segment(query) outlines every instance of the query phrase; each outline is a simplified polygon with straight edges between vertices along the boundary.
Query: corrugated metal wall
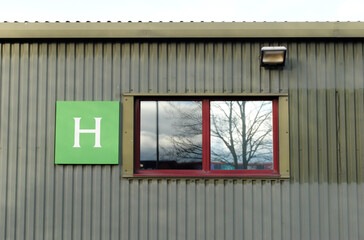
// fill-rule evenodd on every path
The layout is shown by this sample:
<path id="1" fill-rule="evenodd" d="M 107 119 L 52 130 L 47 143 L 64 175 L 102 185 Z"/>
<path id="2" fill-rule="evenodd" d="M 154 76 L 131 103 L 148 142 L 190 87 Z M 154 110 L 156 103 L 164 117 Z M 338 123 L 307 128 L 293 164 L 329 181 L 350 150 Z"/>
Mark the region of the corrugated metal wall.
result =
<path id="1" fill-rule="evenodd" d="M 260 47 L 276 42 L 137 42 L 13 43 L 0 43 L 0 239 L 232 239 L 364 239 L 364 123 L 364 42 L 317 42 L 313 41 L 280 43 L 288 47 L 288 64 L 283 71 L 268 71 L 260 68 L 258 59 Z M 143 179 L 126 180 L 121 177 L 121 165 L 109 166 L 54 165 L 55 101 L 60 100 L 120 100 L 122 92 L 147 93 L 231 93 L 289 93 L 290 128 L 291 180 Z"/>

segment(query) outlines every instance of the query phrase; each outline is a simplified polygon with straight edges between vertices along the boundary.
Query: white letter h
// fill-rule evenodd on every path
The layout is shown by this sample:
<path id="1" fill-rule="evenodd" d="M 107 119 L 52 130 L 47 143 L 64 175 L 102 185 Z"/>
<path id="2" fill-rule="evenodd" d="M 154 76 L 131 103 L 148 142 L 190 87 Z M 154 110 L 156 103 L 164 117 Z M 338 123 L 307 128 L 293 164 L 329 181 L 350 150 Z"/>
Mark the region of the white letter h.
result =
<path id="1" fill-rule="evenodd" d="M 74 118 L 75 122 L 74 140 L 74 144 L 73 147 L 77 148 L 81 148 L 80 147 L 79 141 L 80 133 L 94 133 L 95 135 L 95 143 L 94 147 L 96 148 L 100 148 L 101 147 L 100 142 L 100 123 L 102 118 L 94 118 L 95 120 L 95 129 L 80 129 L 80 122 L 81 118 L 77 117 Z"/>

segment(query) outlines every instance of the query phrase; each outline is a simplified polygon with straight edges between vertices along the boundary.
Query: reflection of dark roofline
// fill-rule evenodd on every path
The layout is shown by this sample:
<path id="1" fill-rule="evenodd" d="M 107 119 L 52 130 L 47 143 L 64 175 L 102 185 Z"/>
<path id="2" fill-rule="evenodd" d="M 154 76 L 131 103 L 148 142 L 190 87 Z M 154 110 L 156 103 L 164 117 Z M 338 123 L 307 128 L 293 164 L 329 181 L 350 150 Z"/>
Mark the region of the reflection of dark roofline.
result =
<path id="1" fill-rule="evenodd" d="M 202 161 L 197 162 L 193 161 L 189 162 L 178 162 L 174 160 L 160 160 L 158 163 L 158 169 L 202 169 Z M 144 169 L 157 169 L 156 166 L 156 162 L 155 160 L 151 160 L 149 161 L 140 161 L 140 164 L 142 164 Z"/>

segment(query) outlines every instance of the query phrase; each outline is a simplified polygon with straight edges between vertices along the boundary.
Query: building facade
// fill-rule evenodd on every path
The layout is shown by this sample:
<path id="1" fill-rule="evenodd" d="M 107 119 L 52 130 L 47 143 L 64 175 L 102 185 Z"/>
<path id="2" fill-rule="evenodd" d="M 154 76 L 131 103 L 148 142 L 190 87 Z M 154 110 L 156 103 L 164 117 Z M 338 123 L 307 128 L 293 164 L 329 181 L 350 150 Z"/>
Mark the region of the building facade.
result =
<path id="1" fill-rule="evenodd" d="M 0 23 L 0 239 L 342 239 L 364 239 L 364 234 L 364 86 L 364 23 Z M 283 95 L 288 97 L 289 133 L 289 174 L 288 178 L 237 177 L 123 177 L 123 154 L 121 133 L 118 164 L 109 165 L 73 164 L 55 165 L 55 122 L 57 101 L 120 101 L 120 132 L 122 132 L 123 107 L 122 96 L 126 94 L 202 94 L 250 94 Z M 286 46 L 288 59 L 283 69 L 266 69 L 259 66 L 260 49 L 264 46 Z"/>

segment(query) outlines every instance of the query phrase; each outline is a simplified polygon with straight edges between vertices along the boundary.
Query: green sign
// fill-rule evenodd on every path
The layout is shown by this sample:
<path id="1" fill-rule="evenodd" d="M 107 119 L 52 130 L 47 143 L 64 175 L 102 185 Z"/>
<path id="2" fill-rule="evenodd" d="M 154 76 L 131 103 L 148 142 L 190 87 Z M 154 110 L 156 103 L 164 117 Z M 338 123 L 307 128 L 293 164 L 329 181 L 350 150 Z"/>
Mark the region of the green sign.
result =
<path id="1" fill-rule="evenodd" d="M 103 101 L 95 101 L 91 102 L 85 101 L 60 101 L 56 103 L 56 128 L 55 151 L 55 164 L 118 164 L 119 136 L 119 102 Z"/>

